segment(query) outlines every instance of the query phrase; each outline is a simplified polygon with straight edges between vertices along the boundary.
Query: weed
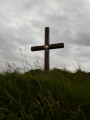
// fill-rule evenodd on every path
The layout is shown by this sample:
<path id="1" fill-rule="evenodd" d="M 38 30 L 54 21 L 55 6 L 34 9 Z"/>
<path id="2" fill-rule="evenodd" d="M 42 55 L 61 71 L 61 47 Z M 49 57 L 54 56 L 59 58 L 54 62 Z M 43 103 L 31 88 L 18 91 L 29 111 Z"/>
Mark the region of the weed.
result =
<path id="1" fill-rule="evenodd" d="M 45 74 L 43 70 L 38 69 L 29 71 L 24 73 L 25 74 L 21 74 L 16 70 L 12 71 L 14 72 L 9 71 L 2 74 L 0 74 L 0 120 L 6 119 L 7 120 L 13 119 L 16 120 L 41 120 L 39 119 L 46 120 L 89 120 L 90 118 L 90 73 L 86 73 L 85 71 L 81 71 L 81 69 L 77 70 L 75 73 L 71 73 L 71 72 L 65 69 L 60 69 L 54 68 L 56 69 L 51 70 L 48 75 Z"/>

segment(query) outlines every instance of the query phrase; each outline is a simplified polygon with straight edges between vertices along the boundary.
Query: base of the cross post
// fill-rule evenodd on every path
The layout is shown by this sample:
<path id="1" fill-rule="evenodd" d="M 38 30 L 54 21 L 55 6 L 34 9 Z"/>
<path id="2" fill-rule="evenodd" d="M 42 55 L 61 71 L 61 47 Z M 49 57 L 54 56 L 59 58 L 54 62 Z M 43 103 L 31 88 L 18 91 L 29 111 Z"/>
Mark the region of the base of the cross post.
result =
<path id="1" fill-rule="evenodd" d="M 44 67 L 45 71 L 49 71 L 49 50 L 45 50 L 45 63 Z"/>

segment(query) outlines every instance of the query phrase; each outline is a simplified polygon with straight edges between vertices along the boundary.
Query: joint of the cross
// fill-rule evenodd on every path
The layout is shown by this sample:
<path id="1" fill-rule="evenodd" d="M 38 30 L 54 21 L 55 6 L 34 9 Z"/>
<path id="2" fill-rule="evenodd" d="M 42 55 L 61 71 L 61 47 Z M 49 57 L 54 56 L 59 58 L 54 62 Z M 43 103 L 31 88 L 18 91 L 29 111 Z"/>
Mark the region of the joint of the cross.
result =
<path id="1" fill-rule="evenodd" d="M 47 49 L 50 47 L 47 45 L 45 45 L 44 48 Z"/>

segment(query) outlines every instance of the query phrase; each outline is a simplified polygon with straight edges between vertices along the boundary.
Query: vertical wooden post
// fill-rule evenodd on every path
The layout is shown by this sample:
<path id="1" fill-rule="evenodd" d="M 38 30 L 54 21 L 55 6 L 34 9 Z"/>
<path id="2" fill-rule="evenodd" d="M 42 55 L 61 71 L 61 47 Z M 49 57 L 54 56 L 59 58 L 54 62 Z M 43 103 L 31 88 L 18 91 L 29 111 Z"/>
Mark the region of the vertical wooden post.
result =
<path id="1" fill-rule="evenodd" d="M 46 27 L 45 30 L 45 47 L 44 45 L 45 51 L 45 60 L 44 65 L 45 63 L 44 68 L 47 73 L 49 70 L 49 27 Z"/>

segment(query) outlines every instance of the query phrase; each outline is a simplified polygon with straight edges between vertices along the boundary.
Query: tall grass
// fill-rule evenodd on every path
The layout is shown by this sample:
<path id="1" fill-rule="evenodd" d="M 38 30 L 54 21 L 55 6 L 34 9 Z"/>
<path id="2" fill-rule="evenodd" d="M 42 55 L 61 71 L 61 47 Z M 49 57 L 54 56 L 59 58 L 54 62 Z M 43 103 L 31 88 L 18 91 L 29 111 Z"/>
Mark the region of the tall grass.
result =
<path id="1" fill-rule="evenodd" d="M 43 72 L 45 71 L 38 69 L 34 70 L 31 70 L 22 74 L 16 71 L 12 73 L 6 72 L 2 74 L 0 74 L 0 120 L 90 120 L 90 73 L 87 73 L 79 69 L 74 73 L 72 73 L 64 69 L 54 69 L 50 71 L 48 75 Z"/>

